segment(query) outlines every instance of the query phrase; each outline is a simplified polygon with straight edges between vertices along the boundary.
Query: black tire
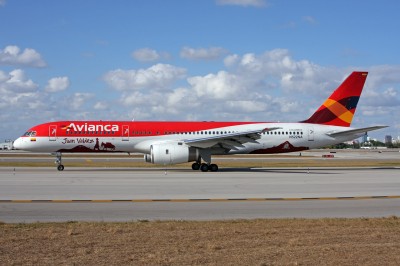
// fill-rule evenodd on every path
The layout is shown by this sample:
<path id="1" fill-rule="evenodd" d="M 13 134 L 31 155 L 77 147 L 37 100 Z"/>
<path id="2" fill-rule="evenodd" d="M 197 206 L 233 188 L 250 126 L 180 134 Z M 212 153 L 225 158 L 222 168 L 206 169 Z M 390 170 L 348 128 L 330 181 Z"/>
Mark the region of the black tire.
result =
<path id="1" fill-rule="evenodd" d="M 207 172 L 209 170 L 209 166 L 206 164 L 202 164 L 200 168 L 201 171 L 203 172 Z"/>
<path id="2" fill-rule="evenodd" d="M 218 166 L 216 164 L 212 164 L 209 166 L 210 170 L 210 171 L 215 172 L 219 171 L 218 170 Z"/>
<path id="3" fill-rule="evenodd" d="M 200 168 L 200 164 L 198 163 L 193 163 L 192 166 L 192 170 L 199 170 Z"/>
<path id="4" fill-rule="evenodd" d="M 64 170 L 64 166 L 62 165 L 58 165 L 57 170 L 59 171 L 63 171 Z"/>

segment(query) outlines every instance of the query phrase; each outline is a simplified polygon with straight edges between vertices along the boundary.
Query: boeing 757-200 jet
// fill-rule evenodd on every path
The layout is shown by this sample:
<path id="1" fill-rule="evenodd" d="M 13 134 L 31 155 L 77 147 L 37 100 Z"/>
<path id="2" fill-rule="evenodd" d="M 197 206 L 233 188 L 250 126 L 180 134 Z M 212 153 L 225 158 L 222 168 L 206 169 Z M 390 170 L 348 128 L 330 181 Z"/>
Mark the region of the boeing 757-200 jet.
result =
<path id="1" fill-rule="evenodd" d="M 212 155 L 241 154 L 259 154 L 282 153 L 301 151 L 339 143 L 357 138 L 369 131 L 380 129 L 386 126 L 375 126 L 363 128 L 352 128 L 350 127 L 368 72 L 353 72 L 306 121 L 292 123 L 270 122 L 189 122 L 123 121 L 61 121 L 45 123 L 32 127 L 22 136 L 14 142 L 14 147 L 18 149 L 37 152 L 48 152 L 57 154 L 57 169 L 61 171 L 65 168 L 62 163 L 62 153 L 84 152 L 89 153 L 110 152 L 143 153 L 145 161 L 154 164 L 167 165 L 192 162 L 192 170 L 211 171 L 218 171 L 218 166 L 212 163 Z"/>

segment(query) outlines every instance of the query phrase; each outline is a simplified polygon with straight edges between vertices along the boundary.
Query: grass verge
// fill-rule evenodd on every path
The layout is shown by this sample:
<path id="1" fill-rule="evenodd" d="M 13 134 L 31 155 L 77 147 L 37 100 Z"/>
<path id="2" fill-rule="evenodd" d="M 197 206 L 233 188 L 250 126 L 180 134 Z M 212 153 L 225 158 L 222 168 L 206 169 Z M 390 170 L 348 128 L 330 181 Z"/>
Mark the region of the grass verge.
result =
<path id="1" fill-rule="evenodd" d="M 188 221 L 144 221 L 125 223 L 76 223 L 0 224 L 0 265 L 75 265 L 124 265 L 128 264 L 137 265 L 292 265 L 398 265 L 400 261 L 400 220 L 396 216 L 387 218 L 361 219 L 273 219 L 196 222 Z"/>

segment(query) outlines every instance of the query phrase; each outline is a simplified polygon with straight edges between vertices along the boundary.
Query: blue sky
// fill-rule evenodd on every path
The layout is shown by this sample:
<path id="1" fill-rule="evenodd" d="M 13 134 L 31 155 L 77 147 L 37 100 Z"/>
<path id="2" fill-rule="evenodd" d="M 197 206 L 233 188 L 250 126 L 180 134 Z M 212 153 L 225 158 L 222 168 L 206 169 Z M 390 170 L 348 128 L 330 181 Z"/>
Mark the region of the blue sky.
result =
<path id="1" fill-rule="evenodd" d="M 238 0 L 167 1 L 163 0 L 113 1 L 76 0 L 58 1 L 0 0 L 0 135 L 0 139 L 16 138 L 33 125 L 49 121 L 73 119 L 108 120 L 152 120 L 283 121 L 292 122 L 308 118 L 345 77 L 355 70 L 370 71 L 352 126 L 359 127 L 384 124 L 391 127 L 369 134 L 382 139 L 387 133 L 395 137 L 400 136 L 400 56 L 399 49 L 400 1 L 319 1 Z"/>

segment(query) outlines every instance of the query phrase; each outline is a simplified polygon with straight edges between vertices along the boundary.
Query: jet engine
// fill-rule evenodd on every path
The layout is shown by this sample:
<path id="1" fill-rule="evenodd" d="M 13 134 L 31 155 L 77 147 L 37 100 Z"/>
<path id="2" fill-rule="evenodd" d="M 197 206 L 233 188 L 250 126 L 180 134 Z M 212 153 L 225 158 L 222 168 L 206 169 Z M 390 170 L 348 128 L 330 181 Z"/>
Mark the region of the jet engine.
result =
<path id="1" fill-rule="evenodd" d="M 145 154 L 144 157 L 145 162 L 156 164 L 167 165 L 183 163 L 187 162 L 196 161 L 199 157 L 199 152 L 197 148 L 190 147 L 182 142 L 170 142 L 166 143 L 162 143 L 154 144 L 150 146 L 150 154 Z"/>

